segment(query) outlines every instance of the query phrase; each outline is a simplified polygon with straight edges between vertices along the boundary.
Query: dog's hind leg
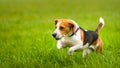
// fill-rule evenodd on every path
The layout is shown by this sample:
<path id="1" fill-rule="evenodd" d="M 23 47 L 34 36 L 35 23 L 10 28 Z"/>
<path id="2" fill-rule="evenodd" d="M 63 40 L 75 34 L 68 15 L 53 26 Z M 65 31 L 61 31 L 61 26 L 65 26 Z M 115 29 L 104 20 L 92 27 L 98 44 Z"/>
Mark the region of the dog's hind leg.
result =
<path id="1" fill-rule="evenodd" d="M 103 40 L 99 39 L 99 43 L 98 47 L 96 51 L 100 53 L 102 53 L 103 45 L 102 47 L 103 43 L 102 45 L 102 41 Z"/>

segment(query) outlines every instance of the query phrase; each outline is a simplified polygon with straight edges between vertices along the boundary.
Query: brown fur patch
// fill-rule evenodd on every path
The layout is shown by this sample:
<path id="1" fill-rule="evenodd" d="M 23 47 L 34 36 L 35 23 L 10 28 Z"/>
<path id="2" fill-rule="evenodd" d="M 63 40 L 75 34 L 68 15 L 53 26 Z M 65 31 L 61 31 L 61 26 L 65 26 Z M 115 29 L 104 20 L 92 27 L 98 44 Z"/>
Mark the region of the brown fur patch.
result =
<path id="1" fill-rule="evenodd" d="M 96 51 L 102 53 L 102 41 L 100 37 L 98 37 L 98 39 L 91 44 L 94 46 L 96 46 L 98 43 L 98 47 Z"/>
<path id="2" fill-rule="evenodd" d="M 84 44 L 84 34 L 83 30 L 80 30 L 81 39 Z"/>
<path id="3" fill-rule="evenodd" d="M 55 26 L 58 27 L 59 27 L 60 32 L 62 35 L 66 35 L 67 34 L 72 30 L 74 31 L 74 29 L 73 29 L 75 26 L 71 20 L 63 19 L 58 19 L 54 21 L 57 22 L 55 21 L 59 22 L 60 20 L 61 24 L 60 22 L 60 26 Z M 57 25 L 56 22 L 55 25 Z M 62 26 L 62 30 L 61 28 Z"/>
<path id="4" fill-rule="evenodd" d="M 102 52 L 102 41 L 100 37 L 98 40 L 99 46 L 98 44 L 97 52 L 103 53 Z"/>

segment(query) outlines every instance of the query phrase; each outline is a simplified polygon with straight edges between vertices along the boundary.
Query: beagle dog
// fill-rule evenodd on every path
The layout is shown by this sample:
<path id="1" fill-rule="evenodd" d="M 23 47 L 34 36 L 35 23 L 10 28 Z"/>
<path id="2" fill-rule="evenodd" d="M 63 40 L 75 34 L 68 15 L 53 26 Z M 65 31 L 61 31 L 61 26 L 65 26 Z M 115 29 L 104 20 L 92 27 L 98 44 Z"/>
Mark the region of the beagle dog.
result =
<path id="1" fill-rule="evenodd" d="M 68 53 L 69 55 L 73 55 L 73 52 L 80 50 L 84 51 L 83 52 L 83 58 L 84 58 L 90 53 L 93 51 L 96 51 L 102 53 L 102 41 L 99 35 L 100 28 L 101 29 L 104 25 L 104 21 L 102 17 L 100 17 L 99 20 L 99 24 L 95 31 L 88 30 L 84 30 L 82 27 L 78 26 L 78 25 L 75 21 L 67 19 L 56 19 L 55 22 L 55 28 L 56 28 L 52 35 L 58 42 L 57 43 L 57 48 L 59 49 L 67 47 L 69 47 Z"/>

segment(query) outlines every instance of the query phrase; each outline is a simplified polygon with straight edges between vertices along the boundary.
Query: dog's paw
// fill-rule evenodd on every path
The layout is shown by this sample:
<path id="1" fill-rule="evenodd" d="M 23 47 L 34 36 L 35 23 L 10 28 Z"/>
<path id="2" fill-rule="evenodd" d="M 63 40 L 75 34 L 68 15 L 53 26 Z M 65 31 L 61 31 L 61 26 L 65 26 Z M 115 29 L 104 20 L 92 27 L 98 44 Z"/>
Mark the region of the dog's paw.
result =
<path id="1" fill-rule="evenodd" d="M 93 46 L 90 46 L 89 49 L 93 51 L 95 51 L 97 47 Z"/>
<path id="2" fill-rule="evenodd" d="M 73 51 L 68 51 L 68 55 L 71 56 L 73 55 Z"/>
<path id="3" fill-rule="evenodd" d="M 62 47 L 63 46 L 58 46 L 56 47 L 60 50 Z"/>

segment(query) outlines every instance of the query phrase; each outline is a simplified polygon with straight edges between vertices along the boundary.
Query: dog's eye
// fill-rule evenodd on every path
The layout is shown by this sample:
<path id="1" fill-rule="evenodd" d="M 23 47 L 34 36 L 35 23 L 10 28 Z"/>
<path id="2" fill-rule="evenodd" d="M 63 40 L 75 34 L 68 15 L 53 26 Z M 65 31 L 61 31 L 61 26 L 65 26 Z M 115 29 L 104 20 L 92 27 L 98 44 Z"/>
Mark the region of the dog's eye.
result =
<path id="1" fill-rule="evenodd" d="M 64 27 L 60 26 L 59 30 L 60 28 L 60 30 L 64 30 Z"/>

